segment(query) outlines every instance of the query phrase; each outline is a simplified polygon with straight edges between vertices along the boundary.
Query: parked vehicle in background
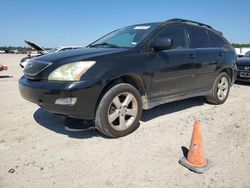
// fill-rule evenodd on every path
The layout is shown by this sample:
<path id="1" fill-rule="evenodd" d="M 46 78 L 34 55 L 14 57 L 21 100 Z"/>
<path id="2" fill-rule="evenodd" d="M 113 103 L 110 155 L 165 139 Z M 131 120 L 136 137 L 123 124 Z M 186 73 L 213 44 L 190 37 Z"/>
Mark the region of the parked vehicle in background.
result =
<path id="1" fill-rule="evenodd" d="M 245 57 L 250 57 L 250 51 L 248 51 L 247 53 L 246 51 Z"/>
<path id="2" fill-rule="evenodd" d="M 9 50 L 8 53 L 11 54 L 18 54 L 20 52 L 16 49 L 12 50 Z"/>
<path id="3" fill-rule="evenodd" d="M 19 79 L 19 87 L 22 97 L 53 113 L 63 115 L 68 117 L 89 120 L 95 120 L 95 125 L 98 130 L 109 137 L 120 137 L 129 134 L 138 127 L 142 111 L 169 102 L 197 96 L 206 96 L 208 102 L 215 104 L 221 104 L 225 102 L 236 76 L 236 54 L 234 49 L 220 32 L 205 24 L 181 19 L 173 19 L 168 21 L 133 25 L 119 29 L 105 36 L 84 48 L 39 57 L 31 60 L 24 69 L 24 76 Z"/>
<path id="4" fill-rule="evenodd" d="M 0 54 L 2 54 L 7 53 L 3 50 L 0 50 Z"/>
<path id="5" fill-rule="evenodd" d="M 0 71 L 4 71 L 8 70 L 8 69 L 7 65 L 1 65 L 0 63 Z"/>
<path id="6" fill-rule="evenodd" d="M 248 82 L 250 83 L 250 51 L 246 53 L 244 57 L 238 58 L 237 63 L 238 72 L 237 77 L 237 81 Z"/>
<path id="7" fill-rule="evenodd" d="M 45 54 L 49 54 L 58 52 L 68 50 L 77 49 L 82 47 L 80 46 L 62 46 L 53 48 L 49 50 L 45 50 L 44 48 L 39 46 L 40 45 L 35 44 L 34 42 L 25 40 L 25 43 L 29 45 L 29 46 L 37 51 L 37 54 L 29 54 L 25 57 L 21 59 L 20 65 L 23 69 L 25 67 L 31 58 L 37 57 Z"/>
<path id="8" fill-rule="evenodd" d="M 235 48 L 236 53 L 238 56 L 239 57 L 243 57 L 246 53 L 250 51 L 250 48 L 249 48 L 243 47 L 245 48 Z"/>

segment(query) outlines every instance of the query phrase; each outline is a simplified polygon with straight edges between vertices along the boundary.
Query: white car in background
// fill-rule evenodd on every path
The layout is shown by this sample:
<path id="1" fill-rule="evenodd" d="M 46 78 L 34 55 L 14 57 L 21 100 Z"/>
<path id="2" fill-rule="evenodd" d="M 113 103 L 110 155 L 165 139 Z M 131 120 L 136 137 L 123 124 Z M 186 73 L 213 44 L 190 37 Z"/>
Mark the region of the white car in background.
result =
<path id="1" fill-rule="evenodd" d="M 4 50 L 0 50 L 0 54 L 4 54 L 6 52 Z"/>
<path id="2" fill-rule="evenodd" d="M 49 50 L 46 50 L 38 45 L 31 41 L 29 41 L 25 40 L 24 42 L 29 45 L 29 46 L 37 51 L 37 53 L 35 54 L 28 54 L 27 57 L 22 58 L 20 64 L 21 67 L 24 68 L 30 60 L 32 58 L 40 56 L 45 54 L 49 54 L 58 52 L 68 50 L 77 49 L 82 47 L 80 46 L 61 46 L 53 48 Z"/>

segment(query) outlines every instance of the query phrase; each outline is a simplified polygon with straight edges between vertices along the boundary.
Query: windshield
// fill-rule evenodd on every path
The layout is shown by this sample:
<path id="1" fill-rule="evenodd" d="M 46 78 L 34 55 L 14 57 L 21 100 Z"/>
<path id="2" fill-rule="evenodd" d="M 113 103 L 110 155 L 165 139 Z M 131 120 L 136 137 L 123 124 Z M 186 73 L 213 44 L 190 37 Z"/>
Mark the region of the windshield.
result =
<path id="1" fill-rule="evenodd" d="M 88 46 L 91 47 L 102 47 L 121 48 L 132 48 L 136 46 L 139 43 L 155 29 L 159 24 L 160 23 L 154 23 L 152 24 L 145 24 L 130 26 L 117 30 L 109 34 L 98 40 L 90 45 Z"/>
<path id="2" fill-rule="evenodd" d="M 49 50 L 48 49 L 48 53 L 54 53 L 58 51 L 59 50 L 61 49 L 59 48 L 55 47 L 57 48 L 53 48 Z"/>
<path id="3" fill-rule="evenodd" d="M 250 51 L 246 53 L 245 56 L 246 57 L 250 57 Z"/>

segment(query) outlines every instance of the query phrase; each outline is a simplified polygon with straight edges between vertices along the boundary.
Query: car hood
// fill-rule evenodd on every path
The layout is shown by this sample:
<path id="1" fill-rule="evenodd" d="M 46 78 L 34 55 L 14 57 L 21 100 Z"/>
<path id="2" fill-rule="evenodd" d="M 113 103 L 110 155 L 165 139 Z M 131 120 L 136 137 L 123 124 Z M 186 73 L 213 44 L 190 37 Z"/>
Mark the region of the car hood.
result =
<path id="1" fill-rule="evenodd" d="M 237 63 L 237 65 L 250 65 L 250 57 L 241 57 L 243 58 L 238 58 Z"/>
<path id="2" fill-rule="evenodd" d="M 44 48 L 43 48 L 31 41 L 25 40 L 24 42 L 32 48 L 40 52 L 48 53 L 47 52 Z"/>
<path id="3" fill-rule="evenodd" d="M 35 59 L 39 61 L 52 62 L 53 64 L 58 62 L 59 63 L 67 63 L 72 62 L 81 61 L 93 58 L 100 56 L 116 53 L 122 52 L 127 50 L 129 49 L 119 48 L 81 48 L 79 49 L 69 50 L 55 53 L 51 54 L 43 55 Z"/>

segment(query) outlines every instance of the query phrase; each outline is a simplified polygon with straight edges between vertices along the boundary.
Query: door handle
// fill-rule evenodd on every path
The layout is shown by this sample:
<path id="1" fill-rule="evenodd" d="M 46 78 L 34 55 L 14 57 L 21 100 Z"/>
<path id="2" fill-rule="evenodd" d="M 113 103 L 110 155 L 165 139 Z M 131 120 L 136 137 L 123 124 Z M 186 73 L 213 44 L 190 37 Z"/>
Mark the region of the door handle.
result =
<path id="1" fill-rule="evenodd" d="M 196 55 L 192 53 L 190 54 L 189 55 L 189 59 L 195 59 L 196 57 Z"/>
<path id="2" fill-rule="evenodd" d="M 223 52 L 219 52 L 219 56 L 222 57 L 224 56 L 224 53 Z"/>

